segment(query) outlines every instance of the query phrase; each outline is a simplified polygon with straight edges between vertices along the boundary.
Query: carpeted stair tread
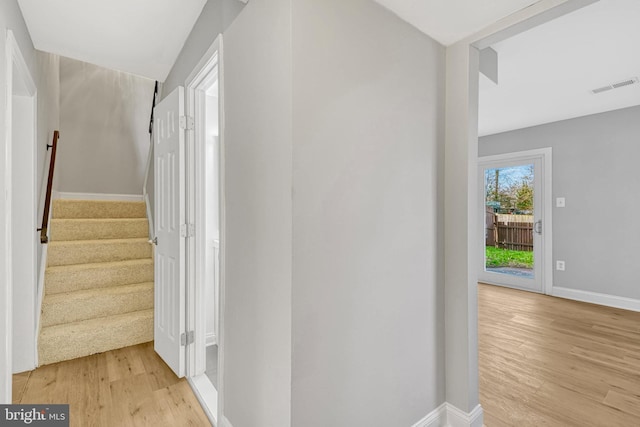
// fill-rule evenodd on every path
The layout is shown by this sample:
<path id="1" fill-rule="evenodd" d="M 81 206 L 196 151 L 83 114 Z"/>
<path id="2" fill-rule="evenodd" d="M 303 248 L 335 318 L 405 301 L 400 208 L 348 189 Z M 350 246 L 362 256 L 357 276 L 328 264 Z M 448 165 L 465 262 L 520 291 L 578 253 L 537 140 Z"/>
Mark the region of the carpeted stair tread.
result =
<path id="1" fill-rule="evenodd" d="M 68 218 L 146 218 L 146 204 L 142 201 L 120 201 L 98 200 L 81 200 L 59 199 L 52 202 L 52 218 Z"/>
<path id="2" fill-rule="evenodd" d="M 44 365 L 94 354 L 151 341 L 153 340 L 153 321 L 154 315 L 153 308 L 129 313 L 46 327 L 42 328 L 39 340 L 39 364 Z"/>
<path id="3" fill-rule="evenodd" d="M 85 200 L 54 200 L 50 226 L 50 242 L 47 247 L 47 267 L 45 271 L 44 295 L 40 320 L 40 331 L 38 347 L 40 366 L 137 344 L 153 340 L 154 304 L 154 269 L 152 255 L 152 246 L 148 242 L 148 224 L 144 202 Z"/>
<path id="4" fill-rule="evenodd" d="M 43 327 L 120 314 L 153 308 L 154 286 L 153 282 L 119 286 L 77 291 L 47 295 L 43 301 L 41 321 Z"/>
<path id="5" fill-rule="evenodd" d="M 141 259 L 110 262 L 52 266 L 48 267 L 45 272 L 45 295 L 81 290 L 146 282 L 152 282 L 154 278 L 153 260 L 149 258 Z"/>
<path id="6" fill-rule="evenodd" d="M 82 218 L 78 219 L 52 219 L 50 223 L 50 241 L 64 241 L 131 238 L 137 238 L 148 237 L 148 222 L 146 218 L 105 218 L 93 219 Z"/>
<path id="7" fill-rule="evenodd" d="M 146 238 L 136 238 L 132 239 L 118 239 L 90 240 L 51 242 L 48 246 L 48 266 L 70 265 L 75 264 L 120 261 L 134 259 L 150 258 L 152 254 L 151 246 Z"/>

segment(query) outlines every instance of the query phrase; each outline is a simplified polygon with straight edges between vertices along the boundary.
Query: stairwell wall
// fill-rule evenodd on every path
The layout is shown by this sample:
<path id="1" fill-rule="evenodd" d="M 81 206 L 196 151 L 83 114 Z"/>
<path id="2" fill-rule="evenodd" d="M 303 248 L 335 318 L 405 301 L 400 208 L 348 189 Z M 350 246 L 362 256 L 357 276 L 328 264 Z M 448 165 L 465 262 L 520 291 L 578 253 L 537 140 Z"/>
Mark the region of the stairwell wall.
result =
<path id="1" fill-rule="evenodd" d="M 141 195 L 149 145 L 148 127 L 153 95 L 154 81 L 146 78 L 67 58 L 60 57 L 60 130 L 61 134 L 56 171 L 58 177 L 56 190 L 63 192 Z"/>
<path id="2" fill-rule="evenodd" d="M 40 227 L 43 214 L 51 150 L 46 149 L 47 144 L 51 144 L 54 130 L 59 130 L 60 122 L 60 103 L 59 56 L 39 51 L 36 51 L 36 59 L 38 95 L 38 127 L 37 131 L 38 135 L 37 160 L 36 170 L 38 175 L 36 181 L 38 188 L 37 194 L 39 198 L 37 220 Z M 43 270 L 42 261 L 44 246 L 38 244 L 38 268 Z M 38 271 L 38 277 L 44 272 Z M 56 179 L 54 174 L 54 184 Z"/>

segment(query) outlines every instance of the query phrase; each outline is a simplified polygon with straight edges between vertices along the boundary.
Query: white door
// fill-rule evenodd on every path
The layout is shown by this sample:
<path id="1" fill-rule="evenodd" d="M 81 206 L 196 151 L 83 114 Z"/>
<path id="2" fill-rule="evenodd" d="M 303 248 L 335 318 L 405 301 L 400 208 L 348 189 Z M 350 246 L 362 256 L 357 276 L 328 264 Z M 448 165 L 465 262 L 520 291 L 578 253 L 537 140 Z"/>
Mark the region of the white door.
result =
<path id="1" fill-rule="evenodd" d="M 184 87 L 178 87 L 155 107 L 154 118 L 155 223 L 157 243 L 155 250 L 155 317 L 154 330 L 155 350 L 179 378 L 185 376 L 185 349 L 183 345 L 185 329 L 185 238 L 186 234 L 185 217 L 185 142 L 184 131 L 180 125 L 180 119 L 184 114 Z"/>
<path id="2" fill-rule="evenodd" d="M 549 238 L 550 219 L 547 215 L 550 199 L 544 195 L 548 191 L 545 177 L 545 169 L 550 167 L 545 164 L 545 155 L 538 153 L 515 153 L 507 155 L 479 158 L 479 195 L 481 219 L 480 227 L 481 232 L 479 281 L 499 285 L 542 293 L 546 291 L 548 276 L 547 242 Z"/>

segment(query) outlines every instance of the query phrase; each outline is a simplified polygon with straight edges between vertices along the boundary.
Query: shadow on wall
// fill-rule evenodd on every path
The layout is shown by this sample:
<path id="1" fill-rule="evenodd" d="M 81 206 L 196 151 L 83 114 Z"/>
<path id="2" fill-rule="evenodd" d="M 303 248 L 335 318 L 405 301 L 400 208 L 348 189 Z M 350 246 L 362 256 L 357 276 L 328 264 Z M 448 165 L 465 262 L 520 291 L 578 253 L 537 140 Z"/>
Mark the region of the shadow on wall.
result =
<path id="1" fill-rule="evenodd" d="M 141 194 L 149 145 L 148 127 L 155 81 L 146 78 L 62 57 L 60 61 L 60 125 L 61 137 L 58 164 L 55 171 L 58 176 L 58 191 L 82 193 L 126 194 Z"/>

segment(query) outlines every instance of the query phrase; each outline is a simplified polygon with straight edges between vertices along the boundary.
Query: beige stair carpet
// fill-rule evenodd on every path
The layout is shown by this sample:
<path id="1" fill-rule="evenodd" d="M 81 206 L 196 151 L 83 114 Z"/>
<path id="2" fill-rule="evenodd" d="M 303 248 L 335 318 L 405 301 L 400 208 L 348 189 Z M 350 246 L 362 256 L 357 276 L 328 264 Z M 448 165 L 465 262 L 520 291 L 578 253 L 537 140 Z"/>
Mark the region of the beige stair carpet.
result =
<path id="1" fill-rule="evenodd" d="M 38 348 L 40 366 L 146 342 L 153 340 L 153 270 L 152 249 L 148 241 L 148 225 L 144 202 L 103 201 L 89 200 L 55 200 L 52 204 L 52 220 L 50 224 L 50 237 L 42 307 Z"/>

